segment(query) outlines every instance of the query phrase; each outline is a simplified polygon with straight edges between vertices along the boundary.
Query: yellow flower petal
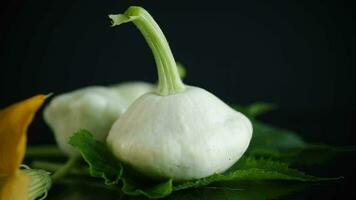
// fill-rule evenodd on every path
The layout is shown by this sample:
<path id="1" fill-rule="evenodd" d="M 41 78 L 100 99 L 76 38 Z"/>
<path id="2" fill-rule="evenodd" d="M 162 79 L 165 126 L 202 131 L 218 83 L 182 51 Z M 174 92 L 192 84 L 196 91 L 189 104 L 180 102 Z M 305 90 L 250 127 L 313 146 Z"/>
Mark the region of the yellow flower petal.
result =
<path id="1" fill-rule="evenodd" d="M 30 123 L 31 123 L 36 112 L 40 107 L 44 101 L 46 97 L 45 95 L 38 95 L 23 101 L 14 104 L 0 111 L 0 177 L 8 175 L 12 173 L 16 172 L 23 160 L 25 152 L 27 136 L 26 135 L 27 129 Z"/>
<path id="2" fill-rule="evenodd" d="M 0 177 L 0 200 L 25 200 L 29 199 L 28 194 L 28 189 L 30 182 L 30 177 L 21 171 L 19 170 L 15 170 L 17 171 L 13 173 L 7 177 Z"/>

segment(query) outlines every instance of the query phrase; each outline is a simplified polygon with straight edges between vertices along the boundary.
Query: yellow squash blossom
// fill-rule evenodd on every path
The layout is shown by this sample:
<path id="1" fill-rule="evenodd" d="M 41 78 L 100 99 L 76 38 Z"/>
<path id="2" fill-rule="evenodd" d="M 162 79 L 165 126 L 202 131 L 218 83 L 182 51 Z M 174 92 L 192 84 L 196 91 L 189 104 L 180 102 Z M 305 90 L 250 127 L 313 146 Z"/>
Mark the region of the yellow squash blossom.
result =
<path id="1" fill-rule="evenodd" d="M 37 111 L 43 103 L 46 97 L 45 95 L 38 95 L 28 99 L 14 104 L 0 111 L 0 200 L 26 200 L 35 199 L 33 192 L 34 189 L 33 184 L 38 182 L 38 180 L 34 180 L 34 176 L 30 174 L 39 174 L 36 171 L 44 172 L 41 170 L 20 170 L 20 166 L 24 158 L 27 138 L 27 129 Z"/>

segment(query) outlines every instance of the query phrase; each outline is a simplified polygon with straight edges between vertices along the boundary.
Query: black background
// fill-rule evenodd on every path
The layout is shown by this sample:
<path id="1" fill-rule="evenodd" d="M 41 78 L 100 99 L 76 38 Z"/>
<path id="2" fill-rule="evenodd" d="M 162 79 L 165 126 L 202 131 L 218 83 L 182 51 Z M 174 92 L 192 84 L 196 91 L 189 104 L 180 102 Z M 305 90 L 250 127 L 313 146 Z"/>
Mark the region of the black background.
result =
<path id="1" fill-rule="evenodd" d="M 58 0 L 46 1 L 24 0 L 9 0 L 1 6 L 0 69 L 0 107 L 36 94 L 53 92 L 57 94 L 88 85 L 104 85 L 132 80 L 156 81 L 156 71 L 154 61 L 149 49 L 143 38 L 132 24 L 111 28 L 107 14 L 123 12 L 129 5 L 140 5 L 145 7 L 156 19 L 165 33 L 177 61 L 184 64 L 188 72 L 186 83 L 204 88 L 229 103 L 247 104 L 256 101 L 264 101 L 276 103 L 279 109 L 263 117 L 264 120 L 299 132 L 307 141 L 325 143 L 336 145 L 354 145 L 355 115 L 354 78 L 355 56 L 354 52 L 355 39 L 353 6 L 345 1 L 234 1 L 223 0 L 215 1 L 184 1 L 180 0 L 172 1 L 158 0 L 154 1 L 110 0 L 101 1 L 87 0 Z M 324 196 L 331 199 L 343 193 L 353 174 L 351 169 L 355 166 L 350 157 L 341 164 L 330 165 L 330 175 L 342 175 L 346 177 L 345 183 L 332 193 Z M 30 144 L 53 142 L 53 138 L 39 114 L 30 129 Z M 305 197 L 307 198 L 318 197 L 323 194 Z"/>

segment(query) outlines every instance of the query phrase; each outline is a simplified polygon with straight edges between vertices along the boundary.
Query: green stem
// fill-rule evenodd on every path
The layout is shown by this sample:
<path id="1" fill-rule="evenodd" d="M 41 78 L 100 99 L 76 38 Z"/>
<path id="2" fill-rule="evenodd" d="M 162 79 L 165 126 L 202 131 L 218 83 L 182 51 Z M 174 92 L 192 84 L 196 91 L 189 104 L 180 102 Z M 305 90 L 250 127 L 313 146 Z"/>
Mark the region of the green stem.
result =
<path id="1" fill-rule="evenodd" d="M 140 7 L 134 6 L 130 6 L 124 14 L 113 15 L 109 15 L 113 22 L 113 27 L 122 24 L 122 23 L 133 22 L 141 32 L 152 51 L 156 62 L 159 82 L 158 87 L 158 94 L 163 96 L 181 92 L 185 90 L 185 86 L 182 81 L 179 75 L 175 60 L 172 53 L 168 43 L 162 31 L 158 25 L 149 13 L 144 9 Z"/>
<path id="2" fill-rule="evenodd" d="M 61 184 L 69 186 L 73 186 L 78 185 L 82 186 L 95 187 L 101 189 L 106 189 L 111 191 L 115 191 L 120 192 L 117 194 L 122 194 L 122 190 L 118 187 L 114 185 L 107 185 L 104 183 L 100 181 L 88 180 L 84 180 L 86 181 L 75 179 L 68 177 L 69 178 L 64 178 L 59 181 L 58 180 L 58 184 Z M 120 197 L 119 199 L 121 199 Z"/>
<path id="3" fill-rule="evenodd" d="M 40 146 L 31 146 L 27 148 L 26 153 L 26 157 L 64 157 L 66 156 L 57 146 L 53 145 L 42 145 Z"/>
<path id="4" fill-rule="evenodd" d="M 41 169 L 51 172 L 54 172 L 62 168 L 64 164 L 60 163 L 57 163 L 45 161 L 33 161 L 31 164 L 31 166 L 32 168 Z M 89 174 L 88 168 L 75 168 L 71 170 L 70 170 L 68 174 L 77 175 L 79 175 L 88 176 Z"/>
<path id="5" fill-rule="evenodd" d="M 78 162 L 80 159 L 80 157 L 78 156 L 72 156 L 74 157 L 70 157 L 66 163 L 52 175 L 52 179 L 54 183 L 55 182 L 59 180 L 61 178 L 67 175 Z"/>

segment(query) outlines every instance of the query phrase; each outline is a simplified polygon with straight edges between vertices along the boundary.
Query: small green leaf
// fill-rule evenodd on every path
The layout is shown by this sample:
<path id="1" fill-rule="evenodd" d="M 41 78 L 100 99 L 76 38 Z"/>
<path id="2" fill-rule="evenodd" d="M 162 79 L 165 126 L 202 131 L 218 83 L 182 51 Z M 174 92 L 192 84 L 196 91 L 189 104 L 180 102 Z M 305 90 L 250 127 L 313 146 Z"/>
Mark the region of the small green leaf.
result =
<path id="1" fill-rule="evenodd" d="M 121 164 L 111 153 L 104 144 L 100 142 L 95 140 L 90 132 L 86 130 L 82 129 L 75 132 L 73 136 L 69 139 L 69 144 L 75 147 L 80 150 L 81 154 L 85 161 L 89 164 L 90 174 L 95 177 L 100 177 L 104 179 L 106 184 L 110 185 L 111 184 L 117 184 L 122 175 L 123 168 Z"/>
<path id="2" fill-rule="evenodd" d="M 233 108 L 238 111 L 244 114 L 248 117 L 251 118 L 255 118 L 261 115 L 269 112 L 276 109 L 278 107 L 274 104 L 265 102 L 256 102 L 246 106 L 234 105 L 232 105 Z"/>
<path id="3" fill-rule="evenodd" d="M 179 74 L 180 78 L 183 79 L 186 77 L 187 73 L 186 69 L 182 63 L 178 62 L 176 62 L 177 69 Z"/>
<path id="4" fill-rule="evenodd" d="M 141 180 L 129 181 L 128 182 L 129 178 L 125 178 L 127 179 L 123 179 L 124 185 L 123 183 L 122 191 L 126 194 L 135 196 L 142 195 L 143 195 L 150 198 L 161 198 L 170 195 L 172 191 L 173 186 L 172 185 L 172 179 L 166 180 L 168 181 L 157 182 L 151 181 L 151 183 L 147 183 L 147 181 L 145 180 L 146 184 L 142 184 Z M 142 179 L 145 179 L 143 176 Z"/>

